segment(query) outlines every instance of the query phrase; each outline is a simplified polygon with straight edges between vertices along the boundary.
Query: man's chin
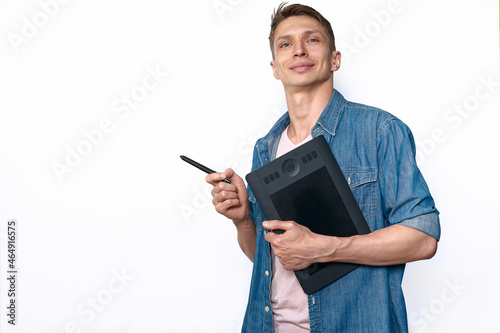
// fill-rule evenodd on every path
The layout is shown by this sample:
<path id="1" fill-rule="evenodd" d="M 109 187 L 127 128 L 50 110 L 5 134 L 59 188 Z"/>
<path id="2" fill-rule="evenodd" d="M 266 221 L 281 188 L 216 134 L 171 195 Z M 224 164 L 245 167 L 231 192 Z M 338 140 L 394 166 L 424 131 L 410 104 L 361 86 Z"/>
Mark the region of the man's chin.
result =
<path id="1" fill-rule="evenodd" d="M 328 83 L 328 78 L 327 80 L 307 79 L 305 78 L 301 80 L 291 80 L 287 82 L 282 82 L 286 90 L 287 89 L 303 89 L 319 87 L 324 84 Z"/>

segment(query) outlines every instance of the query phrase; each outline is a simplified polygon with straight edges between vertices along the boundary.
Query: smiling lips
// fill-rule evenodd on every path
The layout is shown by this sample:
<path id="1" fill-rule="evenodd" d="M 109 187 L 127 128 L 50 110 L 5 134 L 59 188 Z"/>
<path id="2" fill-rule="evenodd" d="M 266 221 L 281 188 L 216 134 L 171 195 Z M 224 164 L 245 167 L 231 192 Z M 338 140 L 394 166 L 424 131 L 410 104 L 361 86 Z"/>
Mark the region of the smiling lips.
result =
<path id="1" fill-rule="evenodd" d="M 313 63 L 305 62 L 298 62 L 289 67 L 290 70 L 300 73 L 307 71 L 313 67 L 314 65 Z"/>

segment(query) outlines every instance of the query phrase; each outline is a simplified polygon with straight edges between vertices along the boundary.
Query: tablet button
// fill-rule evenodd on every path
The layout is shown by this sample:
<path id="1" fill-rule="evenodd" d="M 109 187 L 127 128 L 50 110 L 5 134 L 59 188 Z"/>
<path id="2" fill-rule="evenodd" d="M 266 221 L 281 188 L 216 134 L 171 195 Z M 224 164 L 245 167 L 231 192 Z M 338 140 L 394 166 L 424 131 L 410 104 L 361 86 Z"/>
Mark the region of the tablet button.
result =
<path id="1" fill-rule="evenodd" d="M 300 169 L 299 163 L 296 160 L 292 159 L 288 159 L 282 163 L 282 170 L 285 175 L 291 177 L 292 177 L 298 174 Z"/>
<path id="2" fill-rule="evenodd" d="M 267 178 L 269 177 L 264 177 L 263 179 L 266 185 L 270 183 L 269 179 Z"/>

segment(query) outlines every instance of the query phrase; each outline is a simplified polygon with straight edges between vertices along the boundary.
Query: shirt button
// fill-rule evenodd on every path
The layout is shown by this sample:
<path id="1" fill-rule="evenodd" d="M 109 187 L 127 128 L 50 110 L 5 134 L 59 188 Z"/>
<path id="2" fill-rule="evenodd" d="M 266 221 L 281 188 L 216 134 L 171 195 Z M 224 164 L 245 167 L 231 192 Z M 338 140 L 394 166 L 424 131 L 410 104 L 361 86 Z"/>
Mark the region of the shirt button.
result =
<path id="1" fill-rule="evenodd" d="M 270 309 L 267 305 L 265 308 L 266 313 L 267 312 L 271 311 L 270 310 Z"/>
<path id="2" fill-rule="evenodd" d="M 269 276 L 270 274 L 268 270 L 266 270 L 265 273 L 266 276 Z"/>

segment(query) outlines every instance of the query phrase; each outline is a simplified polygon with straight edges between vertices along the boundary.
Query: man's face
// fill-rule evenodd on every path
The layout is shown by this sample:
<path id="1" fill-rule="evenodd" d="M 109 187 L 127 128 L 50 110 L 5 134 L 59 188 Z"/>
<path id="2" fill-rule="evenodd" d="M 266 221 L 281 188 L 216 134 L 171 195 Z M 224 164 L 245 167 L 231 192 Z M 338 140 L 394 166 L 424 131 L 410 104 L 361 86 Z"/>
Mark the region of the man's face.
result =
<path id="1" fill-rule="evenodd" d="M 317 20 L 307 16 L 293 16 L 282 21 L 277 27 L 273 44 L 275 52 L 275 57 L 271 62 L 273 73 L 276 79 L 280 79 L 286 89 L 313 87 L 322 84 L 329 84 L 328 82 L 332 76 L 332 72 L 337 70 L 340 65 L 340 53 L 336 51 L 331 52 L 329 46 L 329 39 L 323 27 Z"/>

